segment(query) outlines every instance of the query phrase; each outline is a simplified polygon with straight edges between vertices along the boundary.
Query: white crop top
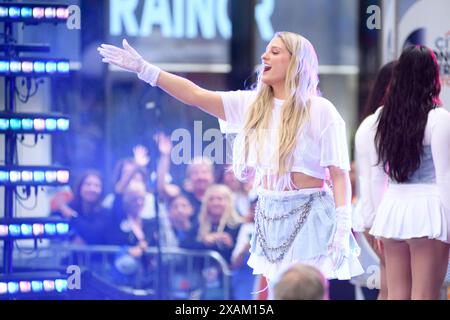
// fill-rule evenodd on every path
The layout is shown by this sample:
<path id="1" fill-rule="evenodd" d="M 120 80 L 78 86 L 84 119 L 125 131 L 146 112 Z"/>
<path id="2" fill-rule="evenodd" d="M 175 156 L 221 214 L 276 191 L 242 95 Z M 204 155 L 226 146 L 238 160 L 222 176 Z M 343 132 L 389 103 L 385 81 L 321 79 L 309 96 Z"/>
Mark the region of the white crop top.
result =
<path id="1" fill-rule="evenodd" d="M 350 170 L 345 123 L 333 104 L 325 98 L 315 96 L 311 98 L 310 120 L 304 127 L 303 132 L 299 134 L 293 155 L 291 172 L 300 172 L 321 179 L 329 179 L 327 166 L 335 166 L 345 170 Z M 219 120 L 221 131 L 225 133 L 237 133 L 233 148 L 233 162 L 239 153 L 243 154 L 243 136 L 242 131 L 248 110 L 256 96 L 256 91 L 239 91 L 220 92 L 224 108 L 226 121 Z M 263 146 L 250 146 L 249 154 L 246 165 L 256 169 L 256 177 L 264 175 L 270 176 L 274 171 L 274 167 L 270 162 L 270 155 L 278 150 L 278 144 L 276 132 L 280 118 L 280 114 L 284 100 L 274 99 L 272 121 L 270 125 L 268 139 Z M 289 173 L 283 181 L 277 181 L 271 184 L 271 189 L 280 190 L 291 189 Z M 259 164 L 256 163 L 255 148 L 264 148 L 262 154 L 264 155 Z M 241 176 L 234 169 L 238 179 Z M 258 186 L 258 179 L 254 182 Z"/>

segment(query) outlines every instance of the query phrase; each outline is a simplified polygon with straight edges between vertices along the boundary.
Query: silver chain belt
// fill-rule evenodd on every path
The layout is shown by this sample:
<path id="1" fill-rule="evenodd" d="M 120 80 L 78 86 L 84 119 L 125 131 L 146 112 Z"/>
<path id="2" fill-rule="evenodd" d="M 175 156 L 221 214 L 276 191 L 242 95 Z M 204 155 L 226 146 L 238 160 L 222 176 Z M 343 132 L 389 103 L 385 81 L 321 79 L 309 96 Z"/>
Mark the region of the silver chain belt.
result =
<path id="1" fill-rule="evenodd" d="M 264 214 L 264 210 L 260 208 L 265 206 L 261 202 L 265 202 L 264 196 L 259 199 L 262 200 L 257 202 L 255 210 L 255 223 L 256 235 L 260 245 L 267 260 L 272 263 L 276 263 L 282 260 L 299 232 L 303 226 L 311 210 L 312 204 L 314 200 L 318 195 L 320 197 L 326 193 L 323 190 L 309 195 L 308 201 L 302 205 L 289 211 L 288 213 L 270 217 Z M 285 219 L 296 214 L 300 215 L 294 226 L 294 230 L 290 235 L 287 240 L 280 245 L 275 247 L 268 246 L 266 238 L 261 229 L 261 220 L 270 221 L 268 222 Z M 273 259 L 272 255 L 276 255 Z"/>

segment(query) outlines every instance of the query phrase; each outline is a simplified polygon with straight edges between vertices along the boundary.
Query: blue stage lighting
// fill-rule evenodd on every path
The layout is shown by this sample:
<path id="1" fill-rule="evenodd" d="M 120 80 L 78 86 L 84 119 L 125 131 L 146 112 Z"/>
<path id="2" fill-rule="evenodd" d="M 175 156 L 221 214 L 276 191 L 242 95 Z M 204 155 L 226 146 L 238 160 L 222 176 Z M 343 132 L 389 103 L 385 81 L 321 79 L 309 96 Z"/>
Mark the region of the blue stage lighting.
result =
<path id="1" fill-rule="evenodd" d="M 13 118 L 11 118 L 9 122 L 10 122 L 10 129 L 14 131 L 15 130 L 20 130 L 21 128 L 21 119 Z"/>
<path id="2" fill-rule="evenodd" d="M 68 286 L 67 280 L 63 279 L 56 279 L 55 282 L 55 288 L 57 292 L 62 292 L 67 290 Z"/>
<path id="3" fill-rule="evenodd" d="M 19 7 L 10 7 L 9 10 L 9 17 L 14 18 L 19 18 L 20 16 L 21 11 Z"/>
<path id="4" fill-rule="evenodd" d="M 0 62 L 0 73 L 5 73 L 9 72 L 9 65 L 10 65 L 9 61 L 5 61 L 3 60 L 1 61 Z"/>
<path id="5" fill-rule="evenodd" d="M 70 70 L 70 64 L 68 62 L 62 61 L 64 62 L 58 62 L 57 65 L 57 71 L 63 73 L 68 73 Z"/>
<path id="6" fill-rule="evenodd" d="M 56 226 L 56 230 L 59 235 L 64 235 L 68 233 L 69 231 L 69 224 L 67 223 L 57 223 Z"/>
<path id="7" fill-rule="evenodd" d="M 34 182 L 40 183 L 38 182 L 44 182 L 45 180 L 45 172 L 43 171 L 34 171 L 33 174 L 33 178 Z"/>
<path id="8" fill-rule="evenodd" d="M 52 236 L 56 234 L 56 225 L 53 223 L 46 223 L 44 226 L 45 232 L 47 235 Z"/>
<path id="9" fill-rule="evenodd" d="M 5 183 L 9 182 L 9 171 L 1 170 L 0 173 L 0 183 Z"/>
<path id="10" fill-rule="evenodd" d="M 11 170 L 9 173 L 9 182 L 13 183 L 20 182 L 21 180 L 21 172 L 16 170 Z"/>
<path id="11" fill-rule="evenodd" d="M 21 17 L 24 18 L 31 18 L 33 15 L 33 11 L 31 7 L 22 7 L 21 10 Z"/>
<path id="12" fill-rule="evenodd" d="M 57 123 L 56 119 L 46 119 L 45 122 L 45 126 L 46 130 L 53 131 L 57 129 Z"/>
<path id="13" fill-rule="evenodd" d="M 10 224 L 9 227 L 9 235 L 13 237 L 18 237 L 22 234 L 21 233 L 20 225 L 16 224 Z"/>
<path id="14" fill-rule="evenodd" d="M 50 62 L 46 62 L 46 72 L 49 73 L 53 73 L 57 71 L 57 66 L 55 62 L 49 61 Z"/>
<path id="15" fill-rule="evenodd" d="M 69 120 L 67 119 L 61 118 L 57 120 L 57 126 L 59 130 L 63 131 L 67 131 L 69 128 Z"/>
<path id="16" fill-rule="evenodd" d="M 31 281 L 31 287 L 33 292 L 35 293 L 42 292 L 43 290 L 43 285 L 42 281 L 40 281 L 34 280 L 36 281 Z"/>
<path id="17" fill-rule="evenodd" d="M 19 290 L 19 284 L 16 282 L 8 282 L 8 293 L 10 294 L 14 294 L 18 292 Z"/>
<path id="18" fill-rule="evenodd" d="M 30 224 L 22 224 L 20 228 L 21 228 L 21 235 L 26 237 L 27 236 L 31 236 L 33 233 L 32 225 Z"/>
<path id="19" fill-rule="evenodd" d="M 33 130 L 33 119 L 22 119 L 22 126 L 23 130 Z"/>
<path id="20" fill-rule="evenodd" d="M 69 119 L 57 113 L 45 114 L 17 113 L 0 112 L 0 134 L 8 132 L 15 133 L 50 133 L 52 134 L 60 132 L 67 131 L 69 127 Z"/>
<path id="21" fill-rule="evenodd" d="M 8 13 L 9 11 L 7 7 L 1 6 L 0 7 L 0 18 L 3 18 L 8 17 Z"/>
<path id="22" fill-rule="evenodd" d="M 19 73 L 21 70 L 21 62 L 19 61 L 10 61 L 9 66 L 10 72 L 15 73 Z"/>
<path id="23" fill-rule="evenodd" d="M 5 131 L 9 129 L 9 120 L 7 119 L 0 118 L 0 130 Z"/>
<path id="24" fill-rule="evenodd" d="M 35 61 L 34 64 L 34 72 L 37 73 L 44 73 L 45 71 L 45 62 L 39 61 Z M 9 66 L 8 64 L 8 68 L 9 70 Z"/>

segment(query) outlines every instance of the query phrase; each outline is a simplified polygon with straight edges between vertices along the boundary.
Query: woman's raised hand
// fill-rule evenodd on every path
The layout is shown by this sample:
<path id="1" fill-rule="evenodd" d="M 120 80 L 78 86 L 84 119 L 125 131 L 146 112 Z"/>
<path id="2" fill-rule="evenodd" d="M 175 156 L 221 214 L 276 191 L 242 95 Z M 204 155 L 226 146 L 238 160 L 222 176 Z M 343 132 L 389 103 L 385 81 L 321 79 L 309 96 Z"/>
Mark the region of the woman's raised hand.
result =
<path id="1" fill-rule="evenodd" d="M 150 85 L 155 86 L 159 76 L 160 68 L 157 67 L 146 62 L 138 52 L 128 44 L 127 40 L 124 38 L 122 44 L 124 49 L 108 44 L 103 44 L 97 48 L 100 54 L 103 58 L 102 61 L 119 67 L 127 71 L 137 73 L 139 78 L 149 83 Z"/>

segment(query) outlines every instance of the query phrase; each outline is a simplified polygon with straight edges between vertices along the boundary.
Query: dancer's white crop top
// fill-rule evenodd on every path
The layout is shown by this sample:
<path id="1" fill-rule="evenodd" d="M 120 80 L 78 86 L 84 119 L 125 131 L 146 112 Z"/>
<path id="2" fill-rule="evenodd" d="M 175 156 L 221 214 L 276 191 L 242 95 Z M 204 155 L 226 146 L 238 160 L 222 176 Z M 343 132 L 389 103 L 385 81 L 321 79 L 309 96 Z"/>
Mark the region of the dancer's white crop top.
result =
<path id="1" fill-rule="evenodd" d="M 293 154 L 293 164 L 291 172 L 300 172 L 321 179 L 328 179 L 327 166 L 335 166 L 345 170 L 350 170 L 345 123 L 333 104 L 323 97 L 316 96 L 311 98 L 310 120 L 305 126 L 303 131 L 299 136 Z M 243 136 L 238 134 L 242 132 L 247 112 L 256 97 L 256 91 L 239 91 L 220 92 L 225 112 L 226 122 L 219 120 L 222 133 L 238 133 L 234 143 L 233 162 L 237 152 L 242 151 Z M 274 99 L 273 111 L 269 139 L 261 146 L 250 146 L 248 160 L 246 164 L 250 167 L 254 167 L 261 174 L 269 174 L 273 168 L 269 161 L 269 155 L 277 149 L 276 129 L 280 118 L 280 113 L 284 100 Z M 268 155 L 260 159 L 260 165 L 255 164 L 255 147 L 264 148 L 263 155 Z"/>
<path id="2" fill-rule="evenodd" d="M 356 153 L 363 156 L 358 156 L 357 160 L 361 162 L 358 165 L 360 177 L 364 186 L 361 190 L 361 194 L 367 201 L 367 216 L 364 225 L 365 228 L 371 228 L 376 211 L 383 197 L 385 191 L 389 183 L 395 183 L 389 179 L 387 174 L 384 171 L 381 164 L 377 165 L 378 157 L 374 141 L 377 128 L 377 120 L 382 109 L 380 107 L 368 120 L 365 125 L 363 130 L 356 136 L 355 143 Z M 450 113 L 443 108 L 439 107 L 429 111 L 423 143 L 425 154 L 431 150 L 432 159 L 434 166 L 435 183 L 439 191 L 439 197 L 445 213 L 450 220 Z M 420 183 L 431 183 L 427 181 Z M 424 169 L 429 170 L 428 166 Z"/>

